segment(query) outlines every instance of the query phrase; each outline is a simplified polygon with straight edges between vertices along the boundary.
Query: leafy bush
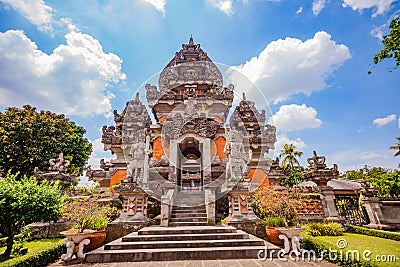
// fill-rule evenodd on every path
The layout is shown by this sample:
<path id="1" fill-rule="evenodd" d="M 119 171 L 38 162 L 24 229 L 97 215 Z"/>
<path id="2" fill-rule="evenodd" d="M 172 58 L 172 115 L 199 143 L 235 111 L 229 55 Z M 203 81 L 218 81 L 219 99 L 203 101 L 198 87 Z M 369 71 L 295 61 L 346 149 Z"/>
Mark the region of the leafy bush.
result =
<path id="1" fill-rule="evenodd" d="M 307 223 L 305 230 L 306 233 L 312 236 L 342 236 L 343 234 L 343 228 L 341 224 L 333 222 L 327 223 L 313 222 L 308 224 Z"/>
<path id="2" fill-rule="evenodd" d="M 275 217 L 269 216 L 264 219 L 266 226 L 273 227 L 283 227 L 287 224 L 285 224 L 285 220 L 281 217 Z"/>
<path id="3" fill-rule="evenodd" d="M 329 261 L 338 265 L 338 266 L 353 267 L 369 267 L 374 266 L 369 262 L 357 261 L 356 259 L 352 259 L 352 257 L 329 257 L 329 253 L 325 253 L 331 249 L 331 244 L 328 243 L 320 240 L 317 240 L 308 235 L 304 235 L 302 240 L 300 241 L 301 243 L 301 247 L 305 250 L 311 251 L 311 250 L 315 252 L 316 256 L 319 258 L 323 257 L 323 259 Z"/>
<path id="4" fill-rule="evenodd" d="M 355 226 L 350 226 L 347 231 L 353 233 L 361 234 L 370 236 L 374 236 L 386 239 L 389 239 L 393 240 L 400 241 L 400 233 L 390 232 L 372 229 L 367 228 L 363 227 Z"/>
<path id="5" fill-rule="evenodd" d="M 55 261 L 60 258 L 61 255 L 67 251 L 64 244 L 64 239 L 42 239 L 44 240 L 28 243 L 27 242 L 27 247 L 29 247 L 28 254 L 21 256 L 8 259 L 2 262 L 0 260 L 0 265 L 3 267 L 33 267 L 46 266 L 50 263 Z"/>

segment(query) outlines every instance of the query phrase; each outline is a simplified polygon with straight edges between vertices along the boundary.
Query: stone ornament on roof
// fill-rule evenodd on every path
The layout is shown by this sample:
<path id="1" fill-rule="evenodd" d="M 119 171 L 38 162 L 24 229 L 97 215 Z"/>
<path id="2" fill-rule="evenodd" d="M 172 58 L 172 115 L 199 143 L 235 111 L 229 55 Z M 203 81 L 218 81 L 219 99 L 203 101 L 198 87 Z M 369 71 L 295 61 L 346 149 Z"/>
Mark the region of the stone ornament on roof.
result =
<path id="1" fill-rule="evenodd" d="M 326 159 L 325 156 L 318 156 L 316 152 L 317 151 L 313 151 L 313 157 L 307 159 L 307 161 L 312 169 L 324 169 L 326 168 L 326 164 L 325 163 Z"/>

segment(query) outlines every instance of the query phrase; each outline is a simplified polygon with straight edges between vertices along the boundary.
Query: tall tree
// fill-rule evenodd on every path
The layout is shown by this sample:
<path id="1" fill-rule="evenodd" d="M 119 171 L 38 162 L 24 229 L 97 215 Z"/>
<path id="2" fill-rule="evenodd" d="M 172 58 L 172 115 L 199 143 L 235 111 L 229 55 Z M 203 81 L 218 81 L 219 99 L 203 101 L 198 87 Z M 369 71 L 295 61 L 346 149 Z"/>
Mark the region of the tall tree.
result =
<path id="1" fill-rule="evenodd" d="M 398 16 L 392 20 L 389 27 L 391 32 L 387 35 L 383 37 L 382 43 L 384 47 L 378 54 L 374 56 L 373 60 L 374 64 L 376 64 L 384 59 L 394 58 L 396 60 L 394 69 L 397 69 L 400 65 L 400 16 Z"/>
<path id="2" fill-rule="evenodd" d="M 298 174 L 302 168 L 297 158 L 298 157 L 300 158 L 303 154 L 303 152 L 297 151 L 297 147 L 293 144 L 284 144 L 280 154 L 279 157 L 282 161 L 281 164 L 283 169 L 288 173 L 289 177 L 285 183 L 290 186 L 298 184 L 299 180 L 302 176 Z"/>
<path id="3" fill-rule="evenodd" d="M 58 157 L 59 153 L 63 152 L 66 159 L 71 161 L 68 171 L 81 173 L 84 166 L 92 150 L 92 146 L 88 139 L 83 137 L 86 130 L 68 119 L 63 114 L 58 115 L 49 111 L 38 111 L 33 107 L 26 105 L 21 109 L 14 107 L 9 107 L 4 113 L 0 112 L 0 172 L 3 176 L 10 170 L 13 174 L 18 172 L 23 175 L 32 176 L 35 167 L 46 171 L 49 166 L 49 160 Z"/>
<path id="4" fill-rule="evenodd" d="M 22 226 L 35 222 L 46 221 L 57 221 L 62 215 L 62 208 L 65 198 L 61 196 L 60 188 L 58 183 L 51 184 L 45 181 L 40 184 L 33 178 L 28 178 L 24 175 L 21 179 L 17 179 L 18 175 L 14 175 L 7 173 L 0 181 L 0 224 L 4 227 L 7 238 L 7 247 L 4 254 L 7 258 L 11 254 L 14 241 L 14 237 Z"/>
<path id="5" fill-rule="evenodd" d="M 397 144 L 392 146 L 390 146 L 390 150 L 391 149 L 397 150 L 394 155 L 395 157 L 400 156 L 400 136 L 398 136 L 397 138 L 396 136 L 397 142 Z"/>

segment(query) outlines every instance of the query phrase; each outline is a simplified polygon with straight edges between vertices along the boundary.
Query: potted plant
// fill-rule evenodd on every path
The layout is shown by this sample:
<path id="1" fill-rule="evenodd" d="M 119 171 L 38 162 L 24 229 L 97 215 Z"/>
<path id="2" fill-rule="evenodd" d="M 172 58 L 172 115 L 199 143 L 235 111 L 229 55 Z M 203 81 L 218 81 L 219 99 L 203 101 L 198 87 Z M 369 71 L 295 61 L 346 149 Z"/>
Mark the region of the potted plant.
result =
<path id="1" fill-rule="evenodd" d="M 263 188 L 255 191 L 252 197 L 252 205 L 255 213 L 259 218 L 263 219 L 266 225 L 266 233 L 271 242 L 281 246 L 284 242 L 278 238 L 279 234 L 284 234 L 290 238 L 294 235 L 299 234 L 302 229 L 301 227 L 297 227 L 297 209 L 302 207 L 302 203 L 300 200 L 300 194 L 294 190 L 291 191 L 287 190 L 280 190 L 268 188 Z"/>
<path id="2" fill-rule="evenodd" d="M 101 194 L 95 193 L 88 196 L 77 196 L 67 199 L 64 211 L 64 219 L 73 221 L 74 223 L 71 229 L 60 233 L 65 236 L 76 244 L 77 244 L 84 239 L 89 239 L 90 243 L 84 247 L 86 249 L 90 249 L 100 247 L 106 238 L 106 234 L 105 230 L 108 224 L 115 216 L 116 212 L 116 208 L 106 204 L 99 203 L 99 199 L 103 196 Z"/>

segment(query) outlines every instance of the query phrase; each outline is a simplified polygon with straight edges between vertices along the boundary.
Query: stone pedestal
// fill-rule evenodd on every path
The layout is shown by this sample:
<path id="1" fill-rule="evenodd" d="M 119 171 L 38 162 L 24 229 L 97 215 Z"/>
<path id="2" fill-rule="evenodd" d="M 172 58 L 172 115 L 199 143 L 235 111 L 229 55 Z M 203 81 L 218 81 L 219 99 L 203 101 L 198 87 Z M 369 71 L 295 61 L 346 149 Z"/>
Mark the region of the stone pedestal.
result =
<path id="1" fill-rule="evenodd" d="M 147 193 L 140 188 L 136 183 L 128 182 L 123 182 L 120 187 L 115 190 L 120 194 L 123 203 L 122 205 L 122 209 L 120 217 L 115 221 L 120 222 L 147 222 L 151 220 L 147 216 L 147 197 L 148 199 Z"/>
<path id="2" fill-rule="evenodd" d="M 241 224 L 249 222 L 255 223 L 261 220 L 255 215 L 251 206 L 251 193 L 247 190 L 233 190 L 228 193 L 229 203 L 229 216 L 223 220 L 223 223 L 232 226 L 236 227 L 241 228 Z"/>

